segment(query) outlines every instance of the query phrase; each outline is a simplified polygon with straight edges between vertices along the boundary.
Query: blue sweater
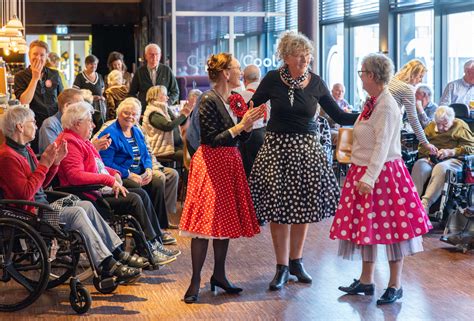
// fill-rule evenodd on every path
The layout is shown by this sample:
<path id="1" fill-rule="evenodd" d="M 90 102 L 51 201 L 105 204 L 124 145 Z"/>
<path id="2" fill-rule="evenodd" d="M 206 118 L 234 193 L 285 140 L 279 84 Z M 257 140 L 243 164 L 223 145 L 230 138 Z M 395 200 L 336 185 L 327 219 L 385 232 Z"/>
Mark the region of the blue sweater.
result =
<path id="1" fill-rule="evenodd" d="M 115 169 L 121 173 L 122 178 L 127 178 L 129 175 L 129 170 L 133 162 L 133 152 L 132 147 L 123 133 L 118 121 L 117 120 L 106 128 L 99 136 L 99 138 L 109 133 L 112 141 L 109 148 L 99 152 L 105 165 Z M 152 169 L 152 162 L 151 157 L 146 146 L 144 135 L 135 125 L 132 129 L 133 136 L 139 148 L 140 154 L 140 166 L 145 171 L 146 167 Z"/>

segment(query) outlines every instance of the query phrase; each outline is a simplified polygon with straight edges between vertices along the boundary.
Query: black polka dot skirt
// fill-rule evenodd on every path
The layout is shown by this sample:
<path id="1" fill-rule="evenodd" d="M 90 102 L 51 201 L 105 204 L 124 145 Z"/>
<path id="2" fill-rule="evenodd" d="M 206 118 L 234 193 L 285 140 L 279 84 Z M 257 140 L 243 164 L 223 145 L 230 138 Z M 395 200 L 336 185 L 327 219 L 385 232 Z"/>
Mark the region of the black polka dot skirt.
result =
<path id="1" fill-rule="evenodd" d="M 339 196 L 339 188 L 336 179 L 322 147 L 316 135 L 308 134 L 267 132 L 262 146 L 255 160 L 249 180 L 251 193 L 257 216 L 260 220 L 284 224 L 300 224 L 317 222 L 334 215 L 338 204 Z"/>

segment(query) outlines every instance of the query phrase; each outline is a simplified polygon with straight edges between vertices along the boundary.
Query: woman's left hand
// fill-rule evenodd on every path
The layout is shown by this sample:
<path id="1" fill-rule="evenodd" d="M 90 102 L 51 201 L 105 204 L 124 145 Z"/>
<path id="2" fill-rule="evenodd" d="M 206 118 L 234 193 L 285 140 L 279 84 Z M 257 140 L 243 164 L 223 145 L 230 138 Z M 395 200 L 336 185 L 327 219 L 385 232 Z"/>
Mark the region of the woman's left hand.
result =
<path id="1" fill-rule="evenodd" d="M 456 156 L 455 155 L 455 150 L 453 149 L 439 149 L 437 153 L 437 157 L 442 160 L 445 159 Z"/>
<path id="2" fill-rule="evenodd" d="M 437 147 L 432 144 L 428 143 L 427 144 L 423 144 L 425 148 L 427 148 L 429 151 L 430 155 L 435 155 L 439 152 L 438 151 Z"/>
<path id="3" fill-rule="evenodd" d="M 369 185 L 363 182 L 359 181 L 358 181 L 355 186 L 356 191 L 363 195 L 370 194 L 372 193 L 373 188 Z"/>
<path id="4" fill-rule="evenodd" d="M 148 185 L 151 181 L 153 176 L 152 171 L 150 168 L 147 168 L 145 172 L 142 176 L 142 180 L 141 185 L 143 186 Z"/>

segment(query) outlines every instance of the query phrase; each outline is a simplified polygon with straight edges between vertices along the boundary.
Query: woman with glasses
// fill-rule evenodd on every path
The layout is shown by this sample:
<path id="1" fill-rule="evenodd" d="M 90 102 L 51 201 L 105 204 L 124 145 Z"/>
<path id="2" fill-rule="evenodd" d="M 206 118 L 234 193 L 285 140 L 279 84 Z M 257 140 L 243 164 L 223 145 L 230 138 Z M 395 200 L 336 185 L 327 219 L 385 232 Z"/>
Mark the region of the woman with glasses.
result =
<path id="1" fill-rule="evenodd" d="M 421 145 L 430 151 L 430 154 L 436 154 L 437 148 L 432 144 L 427 139 L 422 126 L 419 120 L 416 105 L 415 91 L 416 92 L 415 86 L 421 82 L 427 70 L 426 66 L 418 59 L 413 59 L 407 63 L 393 76 L 388 85 L 388 89 L 389 91 L 396 101 L 401 110 L 404 106 L 408 119 L 408 121 L 416 136 Z"/>
<path id="2" fill-rule="evenodd" d="M 98 138 L 109 135 L 112 144 L 106 149 L 99 152 L 105 165 L 119 171 L 124 182 L 124 186 L 128 188 L 142 188 L 146 191 L 150 198 L 159 220 L 160 226 L 165 229 L 169 228 L 169 223 L 165 204 L 164 193 L 165 189 L 164 182 L 158 177 L 153 174 L 153 169 L 151 156 L 147 147 L 144 135 L 138 126 L 138 122 L 141 114 L 141 105 L 138 99 L 130 97 L 124 100 L 117 108 L 117 119 L 111 123 L 99 134 Z M 163 244 L 175 244 L 176 240 L 168 233 L 163 233 Z"/>
<path id="3" fill-rule="evenodd" d="M 375 265 L 378 244 L 385 244 L 390 268 L 390 277 L 386 291 L 377 302 L 378 305 L 392 303 L 402 297 L 401 277 L 404 257 L 423 250 L 421 235 L 427 233 L 431 225 L 421 203 L 410 175 L 401 157 L 400 135 L 401 115 L 396 102 L 387 87 L 393 71 L 393 65 L 390 59 L 382 54 L 370 54 L 362 59 L 362 68 L 359 74 L 363 84 L 363 88 L 369 95 L 362 112 L 354 127 L 351 160 L 352 164 L 347 174 L 338 207 L 330 232 L 330 238 L 339 240 L 339 255 L 346 259 L 362 258 L 362 273 L 350 286 L 340 286 L 340 290 L 349 294 L 358 294 L 373 295 L 375 287 L 374 282 Z"/>
<path id="4" fill-rule="evenodd" d="M 219 287 L 231 294 L 240 293 L 243 289 L 235 286 L 227 279 L 225 265 L 230 238 L 251 237 L 260 232 L 255 214 L 240 154 L 237 148 L 238 142 L 247 139 L 255 121 L 263 117 L 265 105 L 247 110 L 247 106 L 240 94 L 233 94 L 231 90 L 239 86 L 241 76 L 240 63 L 227 52 L 209 56 L 207 63 L 209 79 L 213 85 L 213 89 L 202 94 L 199 105 L 199 115 L 201 144 L 191 161 L 186 199 L 180 223 L 181 234 L 191 237 L 192 278 L 183 300 L 187 303 L 197 302 L 201 280 L 201 270 L 206 258 L 209 240 L 212 239 L 214 252 L 214 269 L 210 281 L 212 291 Z"/>
<path id="5" fill-rule="evenodd" d="M 304 35 L 294 32 L 286 32 L 281 35 L 277 51 L 279 56 L 283 61 L 281 68 L 267 73 L 252 98 L 253 104 L 258 105 L 270 100 L 272 108 L 264 143 L 259 151 L 250 175 L 249 182 L 258 218 L 270 224 L 274 249 L 276 256 L 276 273 L 269 286 L 270 290 L 279 290 L 287 283 L 290 274 L 295 275 L 301 283 L 311 283 L 312 279 L 302 265 L 303 248 L 309 224 L 334 215 L 339 195 L 338 184 L 319 139 L 318 125 L 315 116 L 318 103 L 329 116 L 342 125 L 352 125 L 357 118 L 357 114 L 349 114 L 342 111 L 332 97 L 326 85 L 320 77 L 309 70 L 313 49 L 312 44 Z"/>

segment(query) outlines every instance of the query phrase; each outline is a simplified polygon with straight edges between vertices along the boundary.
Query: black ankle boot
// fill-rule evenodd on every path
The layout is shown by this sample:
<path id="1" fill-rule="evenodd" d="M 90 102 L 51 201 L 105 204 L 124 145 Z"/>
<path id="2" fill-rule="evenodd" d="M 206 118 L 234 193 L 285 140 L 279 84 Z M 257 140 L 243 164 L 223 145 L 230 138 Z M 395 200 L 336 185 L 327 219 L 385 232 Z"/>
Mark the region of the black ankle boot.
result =
<path id="1" fill-rule="evenodd" d="M 304 283 L 312 283 L 312 278 L 306 271 L 304 267 L 302 262 L 302 258 L 298 258 L 300 259 L 289 260 L 289 273 L 292 275 L 296 276 L 299 282 Z"/>
<path id="2" fill-rule="evenodd" d="M 276 273 L 273 279 L 270 283 L 268 288 L 272 291 L 276 291 L 281 289 L 288 281 L 289 277 L 289 267 L 285 265 L 276 264 Z"/>

